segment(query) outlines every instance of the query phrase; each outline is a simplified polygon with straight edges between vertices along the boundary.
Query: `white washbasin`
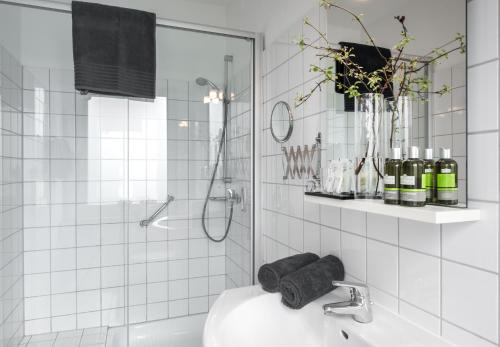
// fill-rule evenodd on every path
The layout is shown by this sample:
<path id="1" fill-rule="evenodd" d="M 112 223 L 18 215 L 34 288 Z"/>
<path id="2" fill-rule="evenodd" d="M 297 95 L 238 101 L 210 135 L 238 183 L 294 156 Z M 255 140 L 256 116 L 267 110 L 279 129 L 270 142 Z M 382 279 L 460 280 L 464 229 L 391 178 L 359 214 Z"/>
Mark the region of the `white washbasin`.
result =
<path id="1" fill-rule="evenodd" d="M 322 306 L 323 304 L 347 299 L 339 289 L 328 294 L 299 310 L 291 310 L 280 303 L 281 295 L 277 293 L 272 294 L 264 292 L 259 286 L 251 286 L 224 291 L 216 301 L 209 312 L 204 328 L 203 347 L 350 347 L 452 347 L 447 342 L 377 305 L 373 305 L 373 322 L 365 324 L 355 322 L 350 316 L 324 316 Z"/>

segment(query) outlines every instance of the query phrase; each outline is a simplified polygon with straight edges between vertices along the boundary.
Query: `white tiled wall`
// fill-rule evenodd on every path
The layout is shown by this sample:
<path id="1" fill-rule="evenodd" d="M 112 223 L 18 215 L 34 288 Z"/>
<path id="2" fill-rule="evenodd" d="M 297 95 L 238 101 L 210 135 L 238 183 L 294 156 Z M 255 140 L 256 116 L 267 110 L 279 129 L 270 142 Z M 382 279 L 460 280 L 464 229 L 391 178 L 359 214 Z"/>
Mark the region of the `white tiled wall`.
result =
<path id="1" fill-rule="evenodd" d="M 303 30 L 300 22 L 293 26 L 275 42 L 268 44 L 264 53 L 264 72 L 262 77 L 264 108 L 260 142 L 262 147 L 262 212 L 261 227 L 262 245 L 259 264 L 292 254 L 309 251 L 325 254 L 331 253 L 340 256 L 345 265 L 348 279 L 369 283 L 373 299 L 380 304 L 460 346 L 497 346 L 499 341 L 499 278 L 498 274 L 499 262 L 499 217 L 498 68 L 498 4 L 496 0 L 468 0 L 468 33 L 469 53 L 468 57 L 469 95 L 468 124 L 468 161 L 469 207 L 481 208 L 481 221 L 473 223 L 434 225 L 303 203 L 303 182 L 299 180 L 282 180 L 283 170 L 279 147 L 269 133 L 269 116 L 272 105 L 279 100 L 292 102 L 297 91 L 307 91 L 314 82 L 314 76 L 308 72 L 308 65 L 317 58 L 309 51 L 299 52 L 289 41 Z M 304 106 L 294 110 L 294 132 L 287 146 L 312 143 L 327 108 L 324 93 L 316 95 Z M 320 26 L 325 26 L 320 13 L 316 9 L 307 15 Z"/>
<path id="2" fill-rule="evenodd" d="M 24 308 L 23 301 L 23 273 L 22 216 L 23 212 L 22 191 L 22 77 L 21 66 L 17 58 L 0 45 L 0 325 L 0 346 L 17 346 L 24 334 L 23 315 Z"/>
<path id="3" fill-rule="evenodd" d="M 73 71 L 25 67 L 24 72 L 24 126 L 25 276 L 25 300 L 26 334 L 32 334 L 88 327 L 124 325 L 127 319 L 134 323 L 207 312 L 210 302 L 225 286 L 225 244 L 209 244 L 201 229 L 201 213 L 210 171 L 210 135 L 208 106 L 201 102 L 206 90 L 186 81 L 160 81 L 155 103 L 119 98 L 82 96 L 74 91 Z M 222 232 L 225 219 L 224 205 L 210 205 L 207 224 L 215 235 Z M 139 227 L 139 221 L 148 217 L 166 200 L 168 194 L 175 195 L 175 201 L 159 216 L 161 221 L 146 228 Z M 218 182 L 212 195 L 221 195 L 222 188 Z"/>

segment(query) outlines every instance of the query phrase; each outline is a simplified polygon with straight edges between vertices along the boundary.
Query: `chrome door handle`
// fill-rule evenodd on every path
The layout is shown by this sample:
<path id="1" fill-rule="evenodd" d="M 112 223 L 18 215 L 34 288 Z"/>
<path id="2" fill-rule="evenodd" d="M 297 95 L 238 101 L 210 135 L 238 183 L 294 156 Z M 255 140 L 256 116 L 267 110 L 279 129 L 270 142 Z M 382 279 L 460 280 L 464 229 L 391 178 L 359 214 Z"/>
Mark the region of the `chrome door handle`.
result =
<path id="1" fill-rule="evenodd" d="M 139 223 L 141 227 L 147 227 L 150 223 L 154 221 L 159 214 L 173 201 L 175 200 L 175 197 L 171 195 L 168 195 L 167 198 L 166 202 L 161 205 L 148 219 L 142 220 Z"/>

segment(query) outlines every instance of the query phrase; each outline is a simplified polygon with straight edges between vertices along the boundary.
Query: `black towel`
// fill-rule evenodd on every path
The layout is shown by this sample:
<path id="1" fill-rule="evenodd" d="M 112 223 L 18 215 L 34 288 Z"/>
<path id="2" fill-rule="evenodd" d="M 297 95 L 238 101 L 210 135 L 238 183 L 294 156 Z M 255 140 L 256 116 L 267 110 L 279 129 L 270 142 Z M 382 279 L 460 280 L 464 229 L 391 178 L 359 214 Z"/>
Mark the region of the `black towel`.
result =
<path id="1" fill-rule="evenodd" d="M 77 1 L 72 1 L 73 34 L 73 51 L 75 78 L 75 89 L 85 94 L 89 92 L 94 93 L 121 96 L 155 99 L 156 59 L 156 15 L 152 13 L 117 7 Z"/>
<path id="2" fill-rule="evenodd" d="M 263 289 L 269 292 L 277 292 L 279 289 L 279 283 L 281 278 L 301 268 L 318 260 L 320 258 L 315 254 L 309 253 L 295 255 L 281 259 L 269 264 L 262 265 L 258 272 L 258 279 L 261 284 Z"/>
<path id="3" fill-rule="evenodd" d="M 391 53 L 390 49 L 379 47 L 375 48 L 374 46 L 354 43 L 346 42 L 339 42 L 340 46 L 352 49 L 352 53 L 355 56 L 351 58 L 353 62 L 361 66 L 365 72 L 370 73 L 382 68 L 386 65 L 387 60 L 391 58 Z M 344 110 L 347 112 L 354 112 L 354 98 L 350 98 L 347 94 L 344 94 Z M 345 73 L 345 66 L 336 60 L 336 72 L 343 74 Z M 392 90 L 392 82 L 391 84 L 391 88 L 387 88 L 382 92 L 385 98 L 393 97 Z M 372 91 L 360 84 L 359 89 L 360 93 L 369 93 L 374 91 Z M 343 82 L 346 86 L 350 86 L 351 84 L 348 77 L 344 76 Z M 334 89 L 338 93 L 344 93 L 344 90 L 336 84 Z"/>
<path id="4" fill-rule="evenodd" d="M 336 288 L 331 283 L 335 280 L 340 281 L 344 279 L 344 268 L 340 259 L 332 255 L 328 255 L 282 278 L 280 282 L 280 290 L 282 294 L 282 303 L 291 308 L 295 309 L 299 309 L 318 298 L 331 291 Z"/>

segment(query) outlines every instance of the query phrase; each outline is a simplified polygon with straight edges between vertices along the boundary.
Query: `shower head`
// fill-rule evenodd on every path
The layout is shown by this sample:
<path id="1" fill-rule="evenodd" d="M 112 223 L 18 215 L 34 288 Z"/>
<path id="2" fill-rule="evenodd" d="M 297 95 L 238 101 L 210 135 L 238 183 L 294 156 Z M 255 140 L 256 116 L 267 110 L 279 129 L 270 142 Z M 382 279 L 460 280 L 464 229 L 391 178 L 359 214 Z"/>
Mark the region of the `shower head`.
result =
<path id="1" fill-rule="evenodd" d="M 217 90 L 220 90 L 215 83 L 214 83 L 207 79 L 202 77 L 199 77 L 195 79 L 197 85 L 198 84 L 200 86 L 204 86 L 208 85 L 213 88 Z"/>

